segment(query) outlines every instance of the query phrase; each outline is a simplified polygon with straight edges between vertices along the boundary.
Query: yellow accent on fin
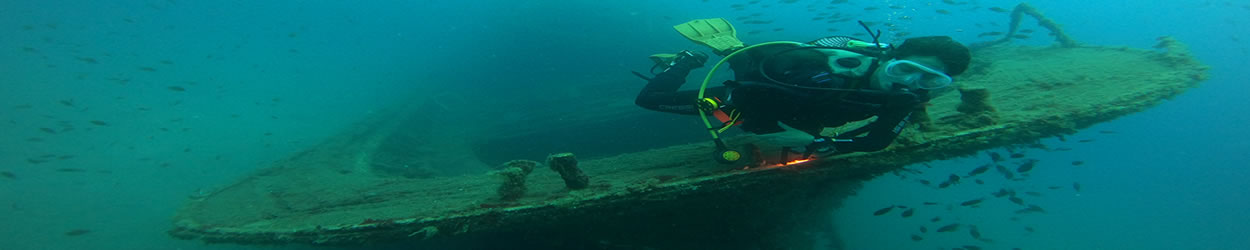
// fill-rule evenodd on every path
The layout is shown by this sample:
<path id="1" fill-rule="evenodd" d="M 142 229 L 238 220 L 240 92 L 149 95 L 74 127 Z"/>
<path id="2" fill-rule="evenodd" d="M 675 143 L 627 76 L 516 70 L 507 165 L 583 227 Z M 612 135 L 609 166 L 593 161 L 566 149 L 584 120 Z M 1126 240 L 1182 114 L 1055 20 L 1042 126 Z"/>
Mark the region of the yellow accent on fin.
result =
<path id="1" fill-rule="evenodd" d="M 648 57 L 650 59 L 657 64 L 667 64 L 673 61 L 677 56 L 676 54 L 670 54 L 663 53 L 659 54 L 654 54 Z"/>
<path id="2" fill-rule="evenodd" d="M 731 150 L 727 150 L 722 153 L 721 157 L 726 160 L 731 162 L 739 160 L 741 158 L 741 154 L 739 152 Z"/>
<path id="3" fill-rule="evenodd" d="M 711 18 L 709 19 L 699 19 L 673 26 L 681 35 L 694 42 L 714 49 L 717 54 L 721 54 L 732 49 L 744 47 L 744 44 L 736 36 L 736 31 L 730 22 L 723 18 Z"/>

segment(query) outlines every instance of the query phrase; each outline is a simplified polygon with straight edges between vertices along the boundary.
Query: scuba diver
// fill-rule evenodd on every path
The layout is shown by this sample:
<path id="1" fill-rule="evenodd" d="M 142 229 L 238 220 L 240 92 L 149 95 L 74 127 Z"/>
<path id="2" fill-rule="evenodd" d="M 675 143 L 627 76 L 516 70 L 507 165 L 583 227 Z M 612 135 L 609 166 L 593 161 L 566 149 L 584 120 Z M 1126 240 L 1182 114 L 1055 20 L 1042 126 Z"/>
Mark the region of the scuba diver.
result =
<path id="1" fill-rule="evenodd" d="M 951 77 L 966 71 L 972 57 L 968 48 L 946 36 L 908 38 L 898 47 L 879 42 L 880 31 L 874 33 L 864 23 L 860 23 L 874 39 L 870 42 L 843 36 L 826 37 L 805 43 L 789 42 L 770 42 L 747 46 L 737 39 L 732 25 L 722 18 L 696 20 L 674 26 L 682 35 L 695 42 L 712 48 L 715 54 L 725 56 L 708 74 L 699 90 L 678 91 L 692 70 L 704 66 L 709 57 L 703 53 L 684 51 L 674 54 L 657 54 L 650 58 L 658 64 L 652 70 L 654 77 L 633 73 L 649 81 L 636 98 L 636 105 L 655 111 L 701 116 L 717 145 L 717 160 L 726 163 L 736 162 L 742 154 L 728 148 L 718 136 L 732 126 L 740 125 L 743 130 L 757 134 L 767 134 L 785 131 L 781 124 L 814 136 L 813 141 L 800 152 L 783 148 L 785 155 L 801 153 L 803 159 L 853 152 L 879 151 L 890 145 L 903 129 L 913 111 L 920 110 L 936 94 L 946 89 L 953 81 Z M 714 74 L 725 61 L 734 72 L 735 80 L 726 81 L 722 87 L 706 87 Z M 823 128 L 836 128 L 851 122 L 865 120 L 874 117 L 878 119 L 865 126 L 829 136 L 822 135 Z M 709 114 L 719 119 L 720 123 L 708 122 Z"/>

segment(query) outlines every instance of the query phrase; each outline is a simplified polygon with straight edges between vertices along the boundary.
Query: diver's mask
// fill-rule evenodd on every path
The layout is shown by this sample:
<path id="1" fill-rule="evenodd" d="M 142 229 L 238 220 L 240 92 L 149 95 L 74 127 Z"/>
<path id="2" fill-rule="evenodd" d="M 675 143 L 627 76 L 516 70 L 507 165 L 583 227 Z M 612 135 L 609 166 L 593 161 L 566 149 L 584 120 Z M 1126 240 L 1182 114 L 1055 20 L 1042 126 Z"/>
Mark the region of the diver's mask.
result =
<path id="1" fill-rule="evenodd" d="M 893 84 L 900 84 L 909 89 L 923 89 L 928 90 L 939 89 L 950 85 L 954 81 L 951 77 L 942 72 L 909 60 L 901 60 L 895 59 L 889 61 L 882 70 L 882 74 L 876 76 L 878 81 L 877 85 L 878 89 L 885 90 L 893 89 Z"/>

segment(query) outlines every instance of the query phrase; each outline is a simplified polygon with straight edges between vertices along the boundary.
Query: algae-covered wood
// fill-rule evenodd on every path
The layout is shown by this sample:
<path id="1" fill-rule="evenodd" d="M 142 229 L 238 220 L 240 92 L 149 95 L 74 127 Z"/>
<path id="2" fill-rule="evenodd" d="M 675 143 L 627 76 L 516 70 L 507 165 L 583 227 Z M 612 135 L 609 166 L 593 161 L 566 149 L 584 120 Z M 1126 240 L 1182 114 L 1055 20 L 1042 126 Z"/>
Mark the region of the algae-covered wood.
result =
<path id="1" fill-rule="evenodd" d="M 423 106 L 400 107 L 366 120 L 314 147 L 289 157 L 217 191 L 190 201 L 175 217 L 175 228 L 169 232 L 179 238 L 248 244 L 291 243 L 347 245 L 400 240 L 448 241 L 504 232 L 528 231 L 532 234 L 551 231 L 623 241 L 656 241 L 670 235 L 687 235 L 693 226 L 723 235 L 735 233 L 725 227 L 747 225 L 765 231 L 775 230 L 754 222 L 765 218 L 776 223 L 802 221 L 779 211 L 787 209 L 798 211 L 811 202 L 785 190 L 824 187 L 838 182 L 848 186 L 841 189 L 803 192 L 847 192 L 860 180 L 910 164 L 973 153 L 977 151 L 1073 132 L 1077 129 L 1149 108 L 1198 84 L 1205 78 L 1206 67 L 1195 61 L 1178 41 L 1160 37 L 1159 50 L 1095 47 L 1074 48 L 998 46 L 975 50 L 973 67 L 958 79 L 960 89 L 932 100 L 926 121 L 914 122 L 892 146 L 880 152 L 850 154 L 811 162 L 746 169 L 712 162 L 710 142 L 674 146 L 580 161 L 580 167 L 590 178 L 589 188 L 569 191 L 556 173 L 541 165 L 527 178 L 526 193 L 517 200 L 501 201 L 496 193 L 502 179 L 493 175 L 438 176 L 426 173 L 429 164 L 469 164 L 467 145 L 420 145 L 421 139 L 439 134 L 414 134 L 414 126 L 435 126 L 418 112 Z M 782 146 L 800 146 L 809 138 L 781 135 L 727 137 L 730 145 L 756 144 L 772 159 Z M 989 106 L 959 110 L 961 106 L 987 93 Z M 667 223 L 633 235 L 617 235 L 607 231 L 646 228 Z M 725 216 L 743 211 L 762 211 L 759 216 Z M 675 225 L 715 220 L 717 224 L 680 227 Z M 784 241 L 785 236 L 772 235 L 771 240 Z M 747 205 L 740 199 L 753 199 Z"/>

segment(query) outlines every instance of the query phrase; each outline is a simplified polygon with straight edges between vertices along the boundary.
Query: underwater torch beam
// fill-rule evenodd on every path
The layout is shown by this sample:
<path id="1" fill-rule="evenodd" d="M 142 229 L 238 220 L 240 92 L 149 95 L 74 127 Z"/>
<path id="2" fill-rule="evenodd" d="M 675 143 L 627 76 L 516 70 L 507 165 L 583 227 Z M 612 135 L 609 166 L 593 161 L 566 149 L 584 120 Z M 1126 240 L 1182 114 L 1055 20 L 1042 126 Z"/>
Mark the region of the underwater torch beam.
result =
<path id="1" fill-rule="evenodd" d="M 578 163 L 573 153 L 561 153 L 557 154 L 549 155 L 547 159 L 547 165 L 553 170 L 559 173 L 569 189 L 581 189 L 587 187 L 589 183 L 589 177 L 577 167 Z"/>

